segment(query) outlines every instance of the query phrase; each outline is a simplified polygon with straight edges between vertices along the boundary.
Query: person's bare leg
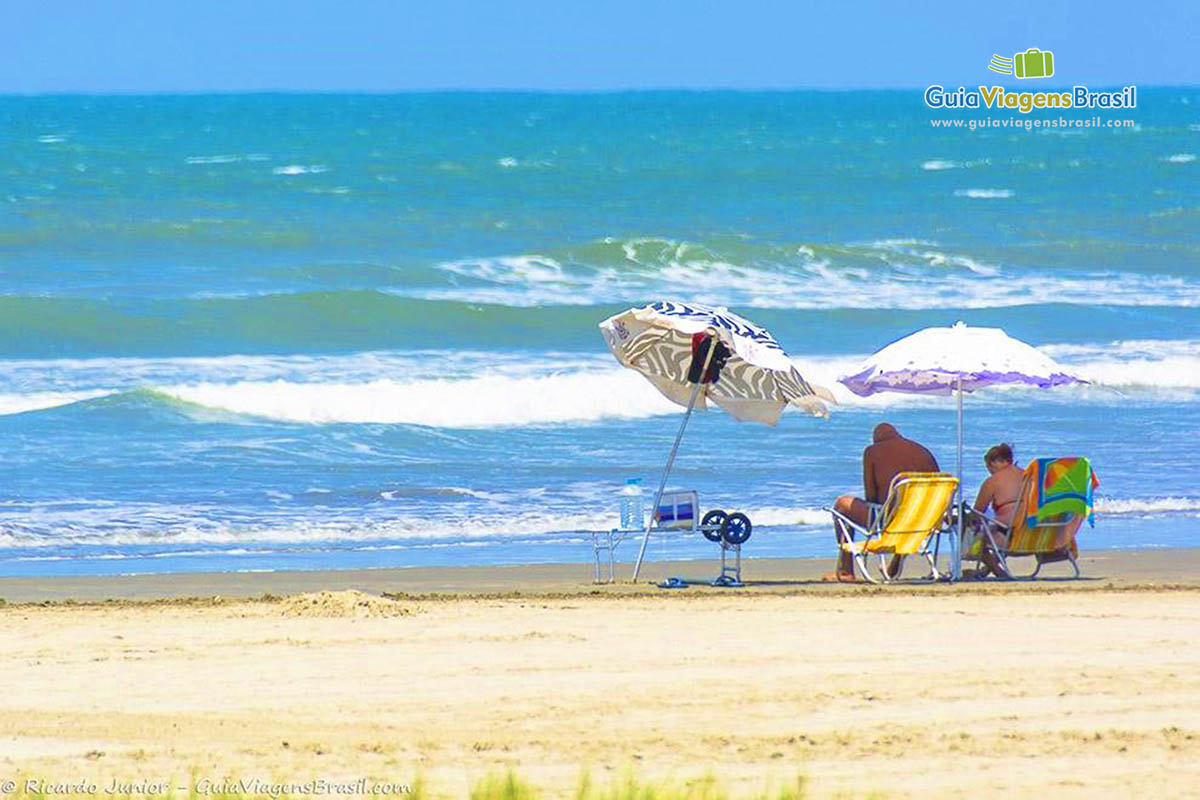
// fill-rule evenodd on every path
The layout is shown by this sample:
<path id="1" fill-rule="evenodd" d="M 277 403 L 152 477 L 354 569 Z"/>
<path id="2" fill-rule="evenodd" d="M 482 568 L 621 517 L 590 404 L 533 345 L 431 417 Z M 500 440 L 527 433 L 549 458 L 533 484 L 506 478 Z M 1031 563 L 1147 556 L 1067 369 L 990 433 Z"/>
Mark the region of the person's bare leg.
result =
<path id="1" fill-rule="evenodd" d="M 982 561 L 986 568 L 998 578 L 1003 579 L 1011 579 L 1011 575 L 990 542 L 985 538 L 981 551 Z M 993 537 L 996 541 L 997 546 L 1004 548 L 1007 544 L 1007 540 L 1001 533 L 993 531 Z"/>
<path id="2" fill-rule="evenodd" d="M 866 526 L 869 516 L 869 510 L 865 502 L 858 498 L 847 495 L 838 498 L 834 505 L 834 509 L 856 523 Z M 830 580 L 853 581 L 854 577 L 852 556 L 840 548 L 841 542 L 837 537 L 835 528 L 835 536 L 838 546 L 838 559 L 835 573 L 827 574 L 825 578 Z"/>
<path id="3" fill-rule="evenodd" d="M 996 575 L 999 578 L 1006 578 L 1007 574 L 1002 567 L 996 554 L 990 545 L 984 544 L 981 554 L 981 561 L 983 566 L 980 570 L 978 577 L 986 577 L 989 572 Z"/>
<path id="4" fill-rule="evenodd" d="M 962 580 L 978 580 L 986 577 L 991 571 L 991 562 L 989 558 L 989 548 L 985 534 L 985 525 L 977 515 L 968 515 L 964 520 L 964 531 L 969 534 L 969 540 L 973 543 L 969 546 L 973 550 L 977 543 L 980 549 L 976 567 L 962 572 Z"/>

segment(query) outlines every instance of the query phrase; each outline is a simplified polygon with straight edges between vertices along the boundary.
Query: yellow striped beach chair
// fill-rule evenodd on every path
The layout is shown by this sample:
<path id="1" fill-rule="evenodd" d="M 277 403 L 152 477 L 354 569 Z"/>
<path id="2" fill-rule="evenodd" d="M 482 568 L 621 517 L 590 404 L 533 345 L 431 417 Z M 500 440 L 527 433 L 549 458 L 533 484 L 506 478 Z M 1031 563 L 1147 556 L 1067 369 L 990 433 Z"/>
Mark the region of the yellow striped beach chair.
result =
<path id="1" fill-rule="evenodd" d="M 858 570 L 866 580 L 873 583 L 890 582 L 899 578 L 889 574 L 885 556 L 923 555 L 930 567 L 929 580 L 938 580 L 940 576 L 929 547 L 932 536 L 944 528 L 958 487 L 958 478 L 948 473 L 903 472 L 897 475 L 891 483 L 887 497 L 870 525 L 865 527 L 854 522 L 835 510 L 831 510 L 841 549 L 851 554 Z M 867 568 L 870 556 L 879 556 L 879 579 Z"/>

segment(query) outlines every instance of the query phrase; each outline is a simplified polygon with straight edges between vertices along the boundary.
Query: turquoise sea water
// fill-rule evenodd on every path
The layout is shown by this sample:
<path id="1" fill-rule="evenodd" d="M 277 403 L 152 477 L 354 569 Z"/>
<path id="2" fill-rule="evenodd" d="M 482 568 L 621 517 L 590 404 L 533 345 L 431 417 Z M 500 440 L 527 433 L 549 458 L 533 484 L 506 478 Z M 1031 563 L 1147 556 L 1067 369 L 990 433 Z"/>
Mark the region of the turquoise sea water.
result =
<path id="1" fill-rule="evenodd" d="M 1094 382 L 1079 390 L 982 392 L 967 399 L 967 485 L 983 478 L 980 454 L 999 439 L 1015 442 L 1018 456 L 1090 455 L 1102 480 L 1096 529 L 1084 532 L 1083 547 L 1192 546 L 1200 536 L 1200 489 L 1194 477 L 1200 410 L 1200 90 L 1140 88 L 1134 129 L 933 130 L 919 92 L 313 95 L 142 97 L 0 97 L 0 522 L 0 575 L 459 564 L 590 559 L 585 531 L 615 524 L 618 487 L 634 475 L 654 484 L 675 432 L 680 412 L 608 356 L 595 324 L 620 309 L 662 298 L 723 304 L 772 330 L 809 379 L 831 387 L 872 350 L 928 324 L 996 325 L 1040 347 Z M 864 402 L 842 391 L 828 422 L 788 413 L 774 430 L 705 413 L 689 427 L 673 484 L 700 490 L 703 506 L 745 509 L 757 524 L 747 555 L 821 555 L 831 548 L 822 506 L 860 482 L 859 456 L 874 423 L 885 417 L 954 466 L 953 401 L 884 395 Z M 710 556 L 706 541 L 656 542 L 650 555 Z"/>

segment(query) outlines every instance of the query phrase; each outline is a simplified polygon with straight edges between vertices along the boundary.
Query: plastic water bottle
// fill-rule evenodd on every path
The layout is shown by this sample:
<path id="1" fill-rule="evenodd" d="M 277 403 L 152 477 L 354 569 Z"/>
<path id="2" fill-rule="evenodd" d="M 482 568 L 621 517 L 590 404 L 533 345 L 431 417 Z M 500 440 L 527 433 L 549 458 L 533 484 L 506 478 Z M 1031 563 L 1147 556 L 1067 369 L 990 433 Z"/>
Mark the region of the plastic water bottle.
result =
<path id="1" fill-rule="evenodd" d="M 640 478 L 629 478 L 620 492 L 620 527 L 624 530 L 640 530 L 645 527 L 643 495 Z"/>

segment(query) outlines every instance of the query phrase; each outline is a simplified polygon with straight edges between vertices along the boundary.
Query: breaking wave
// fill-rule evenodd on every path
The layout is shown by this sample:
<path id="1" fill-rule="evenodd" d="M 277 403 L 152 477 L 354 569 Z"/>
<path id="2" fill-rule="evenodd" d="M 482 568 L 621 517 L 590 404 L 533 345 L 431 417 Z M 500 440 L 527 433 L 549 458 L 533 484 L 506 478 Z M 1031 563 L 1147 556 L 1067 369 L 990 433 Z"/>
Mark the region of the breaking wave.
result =
<path id="1" fill-rule="evenodd" d="M 232 356 L 219 358 L 0 360 L 0 388 L 0 416 L 99 405 L 140 414 L 156 404 L 170 404 L 177 412 L 192 407 L 295 423 L 388 423 L 450 428 L 510 427 L 645 418 L 679 411 L 635 372 L 616 365 L 607 353 L 439 351 L 378 351 L 325 356 Z M 1155 399 L 1193 398 L 1200 389 L 1200 340 L 1123 340 L 1106 343 L 1044 345 L 1041 349 L 1093 385 L 1037 394 L 1038 402 L 1113 403 L 1121 395 L 1149 392 Z M 942 400 L 884 393 L 861 399 L 843 388 L 837 378 L 858 370 L 864 355 L 796 357 L 796 366 L 809 381 L 831 389 L 841 408 L 941 404 Z M 1037 390 L 1009 389 L 981 393 L 978 402 L 1000 402 Z"/>
<path id="2" fill-rule="evenodd" d="M 915 238 L 889 238 L 856 244 L 776 246 L 750 242 L 702 244 L 659 237 L 602 240 L 548 252 L 461 259 L 409 269 L 357 266 L 344 272 L 362 276 L 364 287 L 302 290 L 306 277 L 296 277 L 296 290 L 145 297 L 136 304 L 101 297 L 61 296 L 52 291 L 0 297 L 0 352 L 27 359 L 66 353 L 81 355 L 220 354 L 251 352 L 340 352 L 426 346 L 491 349 L 528 346 L 531 337 L 592 338 L 596 321 L 621 307 L 669 298 L 768 312 L 802 311 L 814 314 L 905 312 L 1059 307 L 1070 309 L 1140 307 L 1200 309 L 1200 281 L 1188 276 L 1117 270 L 1062 270 L 1006 266 L 986 256 Z"/>
<path id="3" fill-rule="evenodd" d="M 390 289 L 395 294 L 432 300 L 458 300 L 509 306 L 582 305 L 625 302 L 629 297 L 677 296 L 704 303 L 759 308 L 827 309 L 837 308 L 894 309 L 986 308 L 1064 302 L 1082 305 L 1142 306 L 1157 305 L 1200 306 L 1200 284 L 1173 276 L 1111 271 L 1043 271 L 1007 268 L 919 239 L 891 238 L 857 244 L 835 245 L 801 244 L 789 247 L 752 246 L 744 243 L 715 247 L 684 241 L 650 237 L 627 239 L 608 239 L 569 251 L 466 259 L 439 264 L 436 268 L 451 279 L 452 286 Z M 970 189 L 964 197 L 1010 197 L 1008 190 Z"/>
<path id="4" fill-rule="evenodd" d="M 602 419 L 635 418 L 674 413 L 678 408 L 647 386 L 642 378 L 627 370 L 530 377 L 489 376 L 456 380 L 423 380 L 407 382 L 384 379 L 358 384 L 298 384 L 281 381 L 228 384 L 204 384 L 163 388 L 163 393 L 190 403 L 236 413 L 302 423 L 394 423 L 457 428 L 496 427 L 595 421 Z"/>
<path id="5" fill-rule="evenodd" d="M 437 546 L 465 546 L 512 539 L 537 540 L 608 530 L 615 522 L 612 508 L 595 508 L 569 512 L 558 509 L 534 510 L 477 510 L 469 514 L 395 514 L 382 521 L 354 518 L 305 521 L 294 519 L 272 525 L 241 525 L 213 521 L 211 508 L 146 503 L 94 505 L 80 501 L 55 503 L 50 508 L 26 508 L 20 522 L 8 522 L 0 532 L 0 548 L 59 553 L 74 548 L 155 547 L 163 557 L 203 554 L 204 547 L 245 548 L 347 546 L 369 550 L 400 549 L 416 545 Z M 1128 499 L 1098 496 L 1096 502 L 1097 516 L 1154 518 L 1169 515 L 1200 516 L 1200 498 L 1170 497 Z M 820 527 L 829 525 L 829 512 L 819 507 L 756 506 L 747 510 L 757 528 Z M 107 558 L 153 557 L 154 553 L 113 553 L 107 549 L 88 557 Z"/>
<path id="6" fill-rule="evenodd" d="M 1168 497 L 1144 499 L 1118 499 L 1103 497 L 1097 497 L 1096 502 L 1096 513 L 1115 515 L 1143 515 L 1200 512 L 1200 498 Z"/>

